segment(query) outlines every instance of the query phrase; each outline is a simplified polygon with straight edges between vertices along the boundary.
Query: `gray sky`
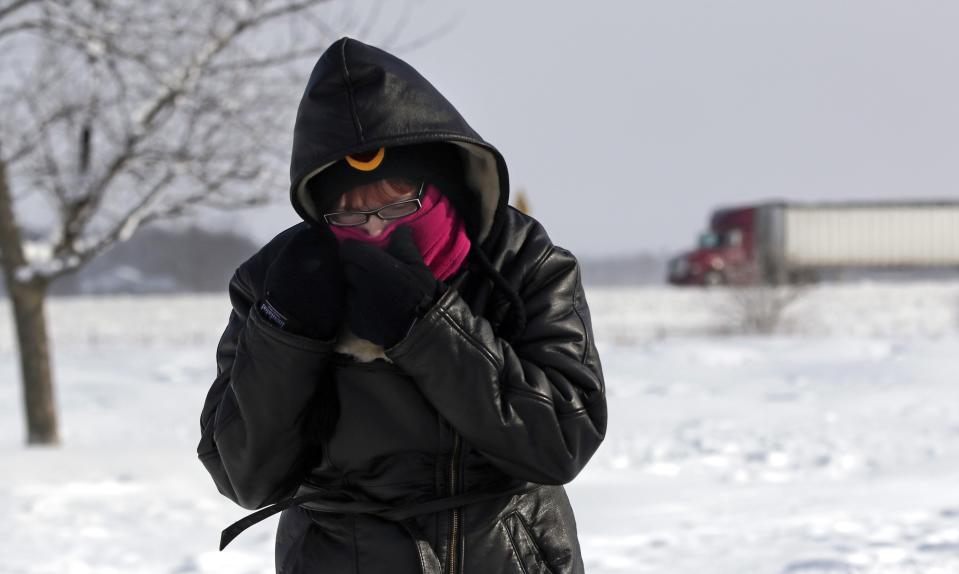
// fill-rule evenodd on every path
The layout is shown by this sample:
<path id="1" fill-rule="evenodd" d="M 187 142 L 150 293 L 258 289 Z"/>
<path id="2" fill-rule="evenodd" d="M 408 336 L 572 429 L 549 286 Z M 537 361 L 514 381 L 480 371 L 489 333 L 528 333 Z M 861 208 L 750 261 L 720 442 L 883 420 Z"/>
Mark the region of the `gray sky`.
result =
<path id="1" fill-rule="evenodd" d="M 868 198 L 959 198 L 959 3 L 950 1 L 749 1 L 523 2 L 491 0 L 460 5 L 425 0 L 413 3 L 406 37 L 421 35 L 452 18 L 458 18 L 453 30 L 425 46 L 398 53 L 442 91 L 482 136 L 499 148 L 508 160 L 513 190 L 524 188 L 532 202 L 532 215 L 542 222 L 555 242 L 580 255 L 622 254 L 644 250 L 677 250 L 689 246 L 714 206 L 768 199 L 817 200 Z M 286 202 L 241 218 L 263 241 L 298 220 Z M 385 36 L 384 25 L 361 40 L 372 43 Z"/>

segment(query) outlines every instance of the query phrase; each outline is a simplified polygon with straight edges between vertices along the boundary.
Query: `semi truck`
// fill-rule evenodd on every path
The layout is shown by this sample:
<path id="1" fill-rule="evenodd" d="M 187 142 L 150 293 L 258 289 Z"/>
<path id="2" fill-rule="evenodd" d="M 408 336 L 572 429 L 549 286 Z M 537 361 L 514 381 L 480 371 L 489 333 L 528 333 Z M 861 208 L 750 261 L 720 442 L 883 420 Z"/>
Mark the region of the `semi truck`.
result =
<path id="1" fill-rule="evenodd" d="M 815 281 L 824 277 L 849 271 L 951 269 L 959 273 L 959 200 L 924 201 L 858 201 L 821 203 L 771 202 L 720 208 L 711 213 L 708 230 L 701 234 L 696 247 L 671 259 L 668 265 L 668 282 L 679 285 L 757 284 L 783 284 Z"/>

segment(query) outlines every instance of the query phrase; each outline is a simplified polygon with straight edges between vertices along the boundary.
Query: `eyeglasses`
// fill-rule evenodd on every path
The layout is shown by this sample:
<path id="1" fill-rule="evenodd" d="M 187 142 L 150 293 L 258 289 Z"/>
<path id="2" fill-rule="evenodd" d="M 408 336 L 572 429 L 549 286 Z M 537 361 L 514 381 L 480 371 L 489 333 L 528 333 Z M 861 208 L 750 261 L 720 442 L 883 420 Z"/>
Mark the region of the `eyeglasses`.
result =
<path id="1" fill-rule="evenodd" d="M 324 214 L 325 221 L 329 224 L 339 226 L 356 226 L 365 224 L 371 214 L 376 214 L 381 220 L 390 220 L 400 218 L 416 212 L 422 207 L 421 197 L 425 186 L 424 180 L 418 190 L 416 197 L 392 203 L 371 211 L 348 211 L 332 212 Z"/>

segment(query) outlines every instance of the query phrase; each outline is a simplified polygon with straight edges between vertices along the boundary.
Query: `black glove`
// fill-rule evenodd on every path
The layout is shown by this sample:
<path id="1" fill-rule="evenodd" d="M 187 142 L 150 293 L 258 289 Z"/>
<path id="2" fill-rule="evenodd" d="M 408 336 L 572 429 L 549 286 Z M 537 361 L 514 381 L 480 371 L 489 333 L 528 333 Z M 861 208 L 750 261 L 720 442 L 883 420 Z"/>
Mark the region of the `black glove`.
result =
<path id="1" fill-rule="evenodd" d="M 264 317 L 282 329 L 297 334 L 326 341 L 334 337 L 345 315 L 345 282 L 335 240 L 326 238 L 313 228 L 306 228 L 295 233 L 266 271 L 264 300 L 257 303 L 257 308 Z"/>
<path id="2" fill-rule="evenodd" d="M 393 231 L 386 250 L 355 239 L 344 240 L 340 245 L 340 257 L 343 263 L 347 286 L 347 313 L 351 329 L 357 336 L 387 348 L 394 346 L 406 335 L 416 318 L 420 317 L 445 291 L 448 285 L 436 279 L 426 264 L 412 237 L 412 230 L 407 225 L 402 225 Z"/>

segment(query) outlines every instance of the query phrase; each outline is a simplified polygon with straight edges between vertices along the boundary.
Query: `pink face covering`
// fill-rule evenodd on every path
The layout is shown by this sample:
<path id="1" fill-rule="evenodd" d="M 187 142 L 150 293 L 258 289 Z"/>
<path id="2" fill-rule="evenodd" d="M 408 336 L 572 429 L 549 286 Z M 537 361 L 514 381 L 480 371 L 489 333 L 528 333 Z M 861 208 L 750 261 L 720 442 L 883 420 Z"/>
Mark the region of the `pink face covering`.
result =
<path id="1" fill-rule="evenodd" d="M 348 238 L 366 242 L 385 249 L 392 233 L 399 225 L 411 226 L 413 239 L 423 256 L 425 262 L 437 279 L 444 280 L 455 273 L 467 257 L 470 247 L 470 241 L 465 231 L 465 223 L 447 198 L 433 184 L 427 184 L 422 199 L 422 206 L 418 211 L 401 218 L 392 220 L 377 237 L 372 237 L 358 227 L 346 227 L 329 225 L 331 230 L 340 242 Z"/>

